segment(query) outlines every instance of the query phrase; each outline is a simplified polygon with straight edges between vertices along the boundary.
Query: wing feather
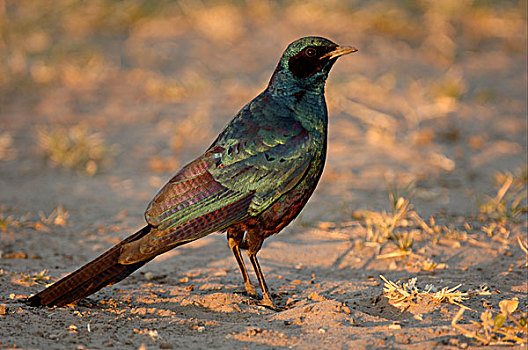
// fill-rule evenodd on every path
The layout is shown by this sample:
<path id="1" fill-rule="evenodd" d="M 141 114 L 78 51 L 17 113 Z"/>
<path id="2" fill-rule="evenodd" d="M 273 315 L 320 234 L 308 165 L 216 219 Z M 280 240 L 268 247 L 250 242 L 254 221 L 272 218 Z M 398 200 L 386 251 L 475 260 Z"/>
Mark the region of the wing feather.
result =
<path id="1" fill-rule="evenodd" d="M 199 216 L 212 212 L 222 207 L 230 204 L 248 195 L 239 191 L 234 191 L 225 187 L 215 180 L 208 171 L 206 162 L 201 157 L 185 167 L 163 187 L 150 203 L 145 213 L 145 217 L 148 223 L 157 228 L 159 232 L 176 227 Z"/>
<path id="2" fill-rule="evenodd" d="M 119 258 L 119 262 L 123 264 L 132 264 L 160 254 L 178 246 L 200 238 L 214 232 L 223 230 L 233 223 L 241 220 L 247 216 L 248 208 L 251 202 L 252 195 L 248 195 L 224 207 L 197 217 L 189 221 L 162 231 L 154 231 L 138 240 L 124 245 Z"/>

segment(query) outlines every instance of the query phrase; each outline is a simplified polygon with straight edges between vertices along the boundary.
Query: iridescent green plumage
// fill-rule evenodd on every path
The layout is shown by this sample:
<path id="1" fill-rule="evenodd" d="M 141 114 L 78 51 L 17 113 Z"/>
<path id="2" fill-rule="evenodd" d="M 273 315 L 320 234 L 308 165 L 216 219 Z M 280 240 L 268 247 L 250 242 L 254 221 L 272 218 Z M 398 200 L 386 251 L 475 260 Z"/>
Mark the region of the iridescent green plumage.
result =
<path id="1" fill-rule="evenodd" d="M 246 105 L 226 127 L 204 154 L 186 166 L 165 185 L 149 204 L 145 216 L 148 225 L 89 264 L 28 300 L 33 305 L 63 305 L 86 296 L 103 287 L 105 282 L 114 283 L 125 277 L 154 257 L 176 247 L 217 231 L 227 231 L 230 246 L 243 274 L 245 286 L 249 294 L 255 294 L 240 254 L 240 248 L 246 248 L 263 292 L 263 304 L 274 306 L 256 257 L 264 239 L 278 232 L 297 216 L 313 192 L 322 173 L 326 154 L 327 132 L 327 112 L 324 94 L 324 85 L 330 69 L 339 56 L 356 51 L 352 48 L 342 47 L 324 38 L 306 37 L 291 43 L 283 54 L 266 90 Z"/>

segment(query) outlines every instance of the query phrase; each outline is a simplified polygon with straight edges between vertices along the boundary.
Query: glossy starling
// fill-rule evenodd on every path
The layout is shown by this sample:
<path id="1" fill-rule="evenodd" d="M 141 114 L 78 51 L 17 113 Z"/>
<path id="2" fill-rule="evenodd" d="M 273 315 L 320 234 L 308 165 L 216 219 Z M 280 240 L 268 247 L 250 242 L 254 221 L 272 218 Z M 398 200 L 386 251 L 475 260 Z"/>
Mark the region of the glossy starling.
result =
<path id="1" fill-rule="evenodd" d="M 327 110 L 324 93 L 324 86 L 330 70 L 338 57 L 357 51 L 354 47 L 340 46 L 329 40 L 319 37 L 305 37 L 292 42 L 284 52 L 266 89 L 243 108 L 225 128 L 204 154 L 181 169 L 159 192 L 150 203 L 145 212 L 146 226 L 113 247 L 94 260 L 27 300 L 28 305 L 62 306 L 83 299 L 104 287 L 118 282 L 157 256 L 176 247 L 193 241 L 215 232 L 227 232 L 228 242 L 241 271 L 247 293 L 255 297 L 255 289 L 251 283 L 239 249 L 246 249 L 262 291 L 262 304 L 274 308 L 274 304 L 256 256 L 266 238 L 277 233 L 290 223 L 304 207 L 320 179 L 325 161 L 327 145 Z"/>

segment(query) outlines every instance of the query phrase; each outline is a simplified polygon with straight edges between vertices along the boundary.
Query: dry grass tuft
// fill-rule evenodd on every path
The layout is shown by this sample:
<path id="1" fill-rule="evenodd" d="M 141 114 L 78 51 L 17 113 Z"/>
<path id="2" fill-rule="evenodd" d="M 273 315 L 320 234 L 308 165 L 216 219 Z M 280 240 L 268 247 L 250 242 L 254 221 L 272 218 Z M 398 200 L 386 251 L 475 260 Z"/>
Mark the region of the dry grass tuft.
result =
<path id="1" fill-rule="evenodd" d="M 519 220 L 519 216 L 528 211 L 526 204 L 527 193 L 526 182 L 522 175 L 515 178 L 511 173 L 504 173 L 498 172 L 495 178 L 500 187 L 497 193 L 494 197 L 486 196 L 483 200 L 477 199 L 477 203 L 481 214 L 500 223 Z"/>
<path id="2" fill-rule="evenodd" d="M 376 259 L 384 259 L 403 258 L 407 261 L 406 265 L 423 271 L 431 271 L 448 268 L 447 264 L 435 262 L 428 257 L 413 251 L 413 246 L 418 241 L 426 239 L 435 246 L 441 238 L 454 240 L 454 244 L 459 244 L 458 240 L 467 240 L 467 233 L 449 225 L 438 225 L 433 215 L 427 222 L 415 211 L 409 199 L 399 195 L 398 188 L 390 188 L 389 194 L 392 210 L 379 212 L 366 210 L 354 212 L 354 216 L 366 230 L 365 245 L 378 248 Z M 395 248 L 381 255 L 381 250 L 390 242 L 394 244 Z M 404 196 L 409 190 L 410 184 L 402 191 Z"/>
<path id="3" fill-rule="evenodd" d="M 47 287 L 52 284 L 49 283 L 50 277 L 48 274 L 49 271 L 45 269 L 39 272 L 31 274 L 22 273 L 14 272 L 9 272 L 3 269 L 0 269 L 0 276 L 11 276 L 11 281 L 13 284 L 22 285 L 28 287 L 37 284 L 41 284 Z M 15 294 L 11 292 L 10 297 L 12 299 L 17 299 L 22 297 Z"/>
<path id="4" fill-rule="evenodd" d="M 465 309 L 461 308 L 452 320 L 451 325 L 465 336 L 474 339 L 483 345 L 502 345 L 523 344 L 527 343 L 528 333 L 527 313 L 518 309 L 519 302 L 517 298 L 509 300 L 506 299 L 499 302 L 500 313 L 496 314 L 494 318 L 492 311 L 488 310 L 481 313 L 480 318 L 480 322 L 470 321 L 477 329 L 473 332 L 457 323 L 461 319 Z M 512 314 L 519 312 L 519 314 L 514 315 Z"/>
<path id="5" fill-rule="evenodd" d="M 69 215 L 68 211 L 64 209 L 62 205 L 59 205 L 58 207 L 51 212 L 49 216 L 46 217 L 44 213 L 40 210 L 39 215 L 41 222 L 47 225 L 64 226 L 66 226 Z"/>
<path id="6" fill-rule="evenodd" d="M 0 232 L 6 232 L 23 227 L 29 227 L 27 226 L 33 227 L 35 223 L 29 222 L 30 214 L 23 215 L 22 217 L 17 217 L 14 215 L 9 215 L 6 213 L 9 209 L 5 206 L 1 206 L 0 209 Z"/>
<path id="7" fill-rule="evenodd" d="M 437 303 L 447 302 L 461 307 L 462 308 L 470 310 L 469 308 L 461 304 L 462 301 L 466 300 L 475 295 L 491 295 L 486 286 L 484 286 L 479 290 L 464 292 L 457 290 L 462 285 L 460 284 L 452 288 L 444 287 L 440 290 L 433 285 L 426 285 L 425 289 L 421 290 L 416 286 L 417 278 L 413 278 L 406 282 L 393 282 L 380 275 L 380 277 L 384 282 L 384 294 L 389 300 L 392 305 L 396 307 L 403 308 L 419 303 L 424 300 L 431 300 Z"/>
<path id="8" fill-rule="evenodd" d="M 17 227 L 21 226 L 21 221 L 16 219 L 11 215 L 8 216 L 2 213 L 0 213 L 0 231 L 5 232 L 11 227 Z"/>
<path id="9" fill-rule="evenodd" d="M 448 265 L 444 263 L 437 263 L 428 258 L 425 258 L 425 259 L 419 262 L 419 266 L 418 267 L 423 271 L 432 271 L 445 269 L 449 266 Z"/>
<path id="10" fill-rule="evenodd" d="M 48 227 L 52 225 L 57 226 L 66 226 L 69 215 L 68 211 L 60 205 L 47 216 L 41 211 L 38 213 L 40 220 L 32 220 L 30 212 L 20 217 L 16 217 L 15 215 L 6 215 L 7 208 L 1 207 L 0 210 L 0 232 L 9 232 L 11 233 L 21 228 L 28 228 L 46 232 L 50 230 Z"/>
<path id="11" fill-rule="evenodd" d="M 40 128 L 37 130 L 38 136 L 38 145 L 39 149 L 49 160 L 52 166 L 57 166 L 66 168 L 79 170 L 91 176 L 95 174 L 103 163 L 107 161 L 112 152 L 110 148 L 105 143 L 103 136 L 99 133 L 90 131 L 86 125 L 79 124 L 70 128 L 60 127 L 55 126 L 51 128 Z"/>
<path id="12" fill-rule="evenodd" d="M 365 210 L 356 212 L 354 215 L 365 223 L 367 234 L 366 241 L 377 243 L 383 243 L 389 240 L 394 240 L 401 251 L 407 251 L 412 248 L 413 238 L 412 233 L 407 231 L 403 232 L 399 232 L 396 228 L 405 228 L 410 226 L 409 215 L 413 210 L 409 200 L 398 195 L 398 189 L 392 189 L 389 194 L 390 199 L 392 204 L 392 208 L 390 212 L 384 211 L 378 212 Z"/>
<path id="13" fill-rule="evenodd" d="M 41 271 L 40 272 L 29 275 L 25 274 L 22 274 L 22 279 L 26 281 L 31 282 L 47 285 L 49 280 L 50 280 L 50 276 L 48 275 L 49 271 L 45 269 Z"/>

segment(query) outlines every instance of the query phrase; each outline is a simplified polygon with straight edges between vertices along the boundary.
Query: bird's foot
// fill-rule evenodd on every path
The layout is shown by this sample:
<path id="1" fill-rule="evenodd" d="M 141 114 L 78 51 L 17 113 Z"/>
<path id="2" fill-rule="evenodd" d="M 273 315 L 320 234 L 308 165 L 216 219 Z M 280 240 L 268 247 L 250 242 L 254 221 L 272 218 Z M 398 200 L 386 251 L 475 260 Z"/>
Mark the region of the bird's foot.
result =
<path id="1" fill-rule="evenodd" d="M 273 301 L 273 300 L 270 295 L 264 294 L 262 299 L 259 303 L 259 305 L 263 306 L 272 310 L 277 311 L 277 312 L 282 310 L 281 308 L 277 307 Z"/>

